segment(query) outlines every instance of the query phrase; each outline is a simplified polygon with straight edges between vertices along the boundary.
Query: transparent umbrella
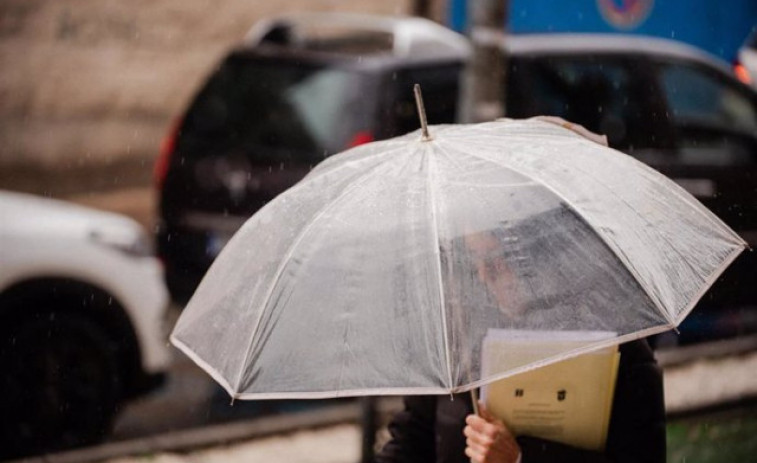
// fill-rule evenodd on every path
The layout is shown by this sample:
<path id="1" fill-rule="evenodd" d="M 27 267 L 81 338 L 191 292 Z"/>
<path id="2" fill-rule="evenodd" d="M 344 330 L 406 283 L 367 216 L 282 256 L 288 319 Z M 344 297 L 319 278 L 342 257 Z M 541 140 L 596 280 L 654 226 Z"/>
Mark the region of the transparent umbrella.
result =
<path id="1" fill-rule="evenodd" d="M 432 126 L 427 137 L 419 132 L 354 148 L 319 163 L 308 176 L 252 216 L 222 251 L 178 320 L 170 340 L 215 378 L 235 399 L 314 398 L 394 394 L 445 394 L 462 392 L 509 375 L 595 349 L 671 329 L 681 322 L 716 278 L 745 247 L 745 242 L 684 190 L 651 168 L 582 134 L 580 129 L 554 120 L 534 118 L 467 125 Z M 492 371 L 481 367 L 482 343 L 491 329 L 510 331 L 586 331 L 612 333 L 558 349 L 541 350 Z"/>

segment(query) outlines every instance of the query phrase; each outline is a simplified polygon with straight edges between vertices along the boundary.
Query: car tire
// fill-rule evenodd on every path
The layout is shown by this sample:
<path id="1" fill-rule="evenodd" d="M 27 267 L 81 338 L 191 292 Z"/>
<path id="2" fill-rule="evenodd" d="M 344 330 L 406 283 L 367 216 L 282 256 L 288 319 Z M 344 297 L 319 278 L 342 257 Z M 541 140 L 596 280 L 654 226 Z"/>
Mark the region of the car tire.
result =
<path id="1" fill-rule="evenodd" d="M 20 319 L 15 319 L 12 325 L 0 328 L 0 390 L 4 392 L 0 398 L 0 457 L 15 457 L 85 445 L 99 441 L 109 432 L 120 396 L 120 379 L 115 347 L 101 328 L 83 314 L 72 312 L 42 311 Z"/>

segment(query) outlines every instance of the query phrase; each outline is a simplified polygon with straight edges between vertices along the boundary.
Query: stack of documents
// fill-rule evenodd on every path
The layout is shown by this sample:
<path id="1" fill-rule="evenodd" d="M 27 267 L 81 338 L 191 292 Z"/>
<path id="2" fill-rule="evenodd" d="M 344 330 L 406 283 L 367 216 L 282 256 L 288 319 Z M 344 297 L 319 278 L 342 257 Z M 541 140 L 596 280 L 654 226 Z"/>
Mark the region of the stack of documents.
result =
<path id="1" fill-rule="evenodd" d="M 516 436 L 525 435 L 547 439 L 590 450 L 603 450 L 606 442 L 619 360 L 617 345 L 609 347 L 553 363 L 496 381 L 482 388 L 482 398 L 491 413 L 504 421 L 508 427 Z M 552 332 L 509 330 L 489 330 L 485 339 L 482 351 L 482 366 L 485 378 L 490 371 L 503 371 L 503 367 L 511 368 L 518 365 L 525 365 L 535 360 L 553 357 L 559 353 L 582 348 L 609 338 L 615 337 L 615 333 L 591 331 L 568 331 Z"/>

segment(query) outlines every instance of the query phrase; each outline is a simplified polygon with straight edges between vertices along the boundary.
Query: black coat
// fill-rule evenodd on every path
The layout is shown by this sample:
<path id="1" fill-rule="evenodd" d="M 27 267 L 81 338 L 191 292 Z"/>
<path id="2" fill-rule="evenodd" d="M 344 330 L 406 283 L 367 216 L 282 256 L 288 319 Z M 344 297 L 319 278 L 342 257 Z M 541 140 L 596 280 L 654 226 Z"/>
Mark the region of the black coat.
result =
<path id="1" fill-rule="evenodd" d="M 522 463 L 545 462 L 664 462 L 666 457 L 666 445 L 664 403 L 661 372 L 646 341 L 632 341 L 620 346 L 621 357 L 606 448 L 603 453 L 588 451 L 541 439 L 524 436 L 517 438 L 522 452 Z M 389 426 L 392 438 L 376 457 L 376 463 L 470 463 L 465 455 L 464 418 L 472 412 L 470 393 L 452 396 L 411 396 L 405 398 L 405 408 L 395 416 Z"/>

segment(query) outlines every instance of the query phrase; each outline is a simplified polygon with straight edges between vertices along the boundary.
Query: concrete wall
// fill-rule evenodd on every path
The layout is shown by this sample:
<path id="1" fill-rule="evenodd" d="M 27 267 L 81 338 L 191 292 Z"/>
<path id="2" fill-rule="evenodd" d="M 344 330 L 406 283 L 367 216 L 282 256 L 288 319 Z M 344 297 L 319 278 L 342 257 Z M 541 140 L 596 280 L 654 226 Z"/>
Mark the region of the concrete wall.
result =
<path id="1" fill-rule="evenodd" d="M 38 192 L 73 191 L 85 188 L 105 188 L 148 181 L 161 139 L 203 79 L 227 48 L 242 38 L 251 25 L 261 17 L 295 11 L 340 11 L 405 14 L 411 10 L 411 0 L 26 0 L 0 0 L 0 187 Z M 108 166 L 113 174 L 100 174 Z"/>

